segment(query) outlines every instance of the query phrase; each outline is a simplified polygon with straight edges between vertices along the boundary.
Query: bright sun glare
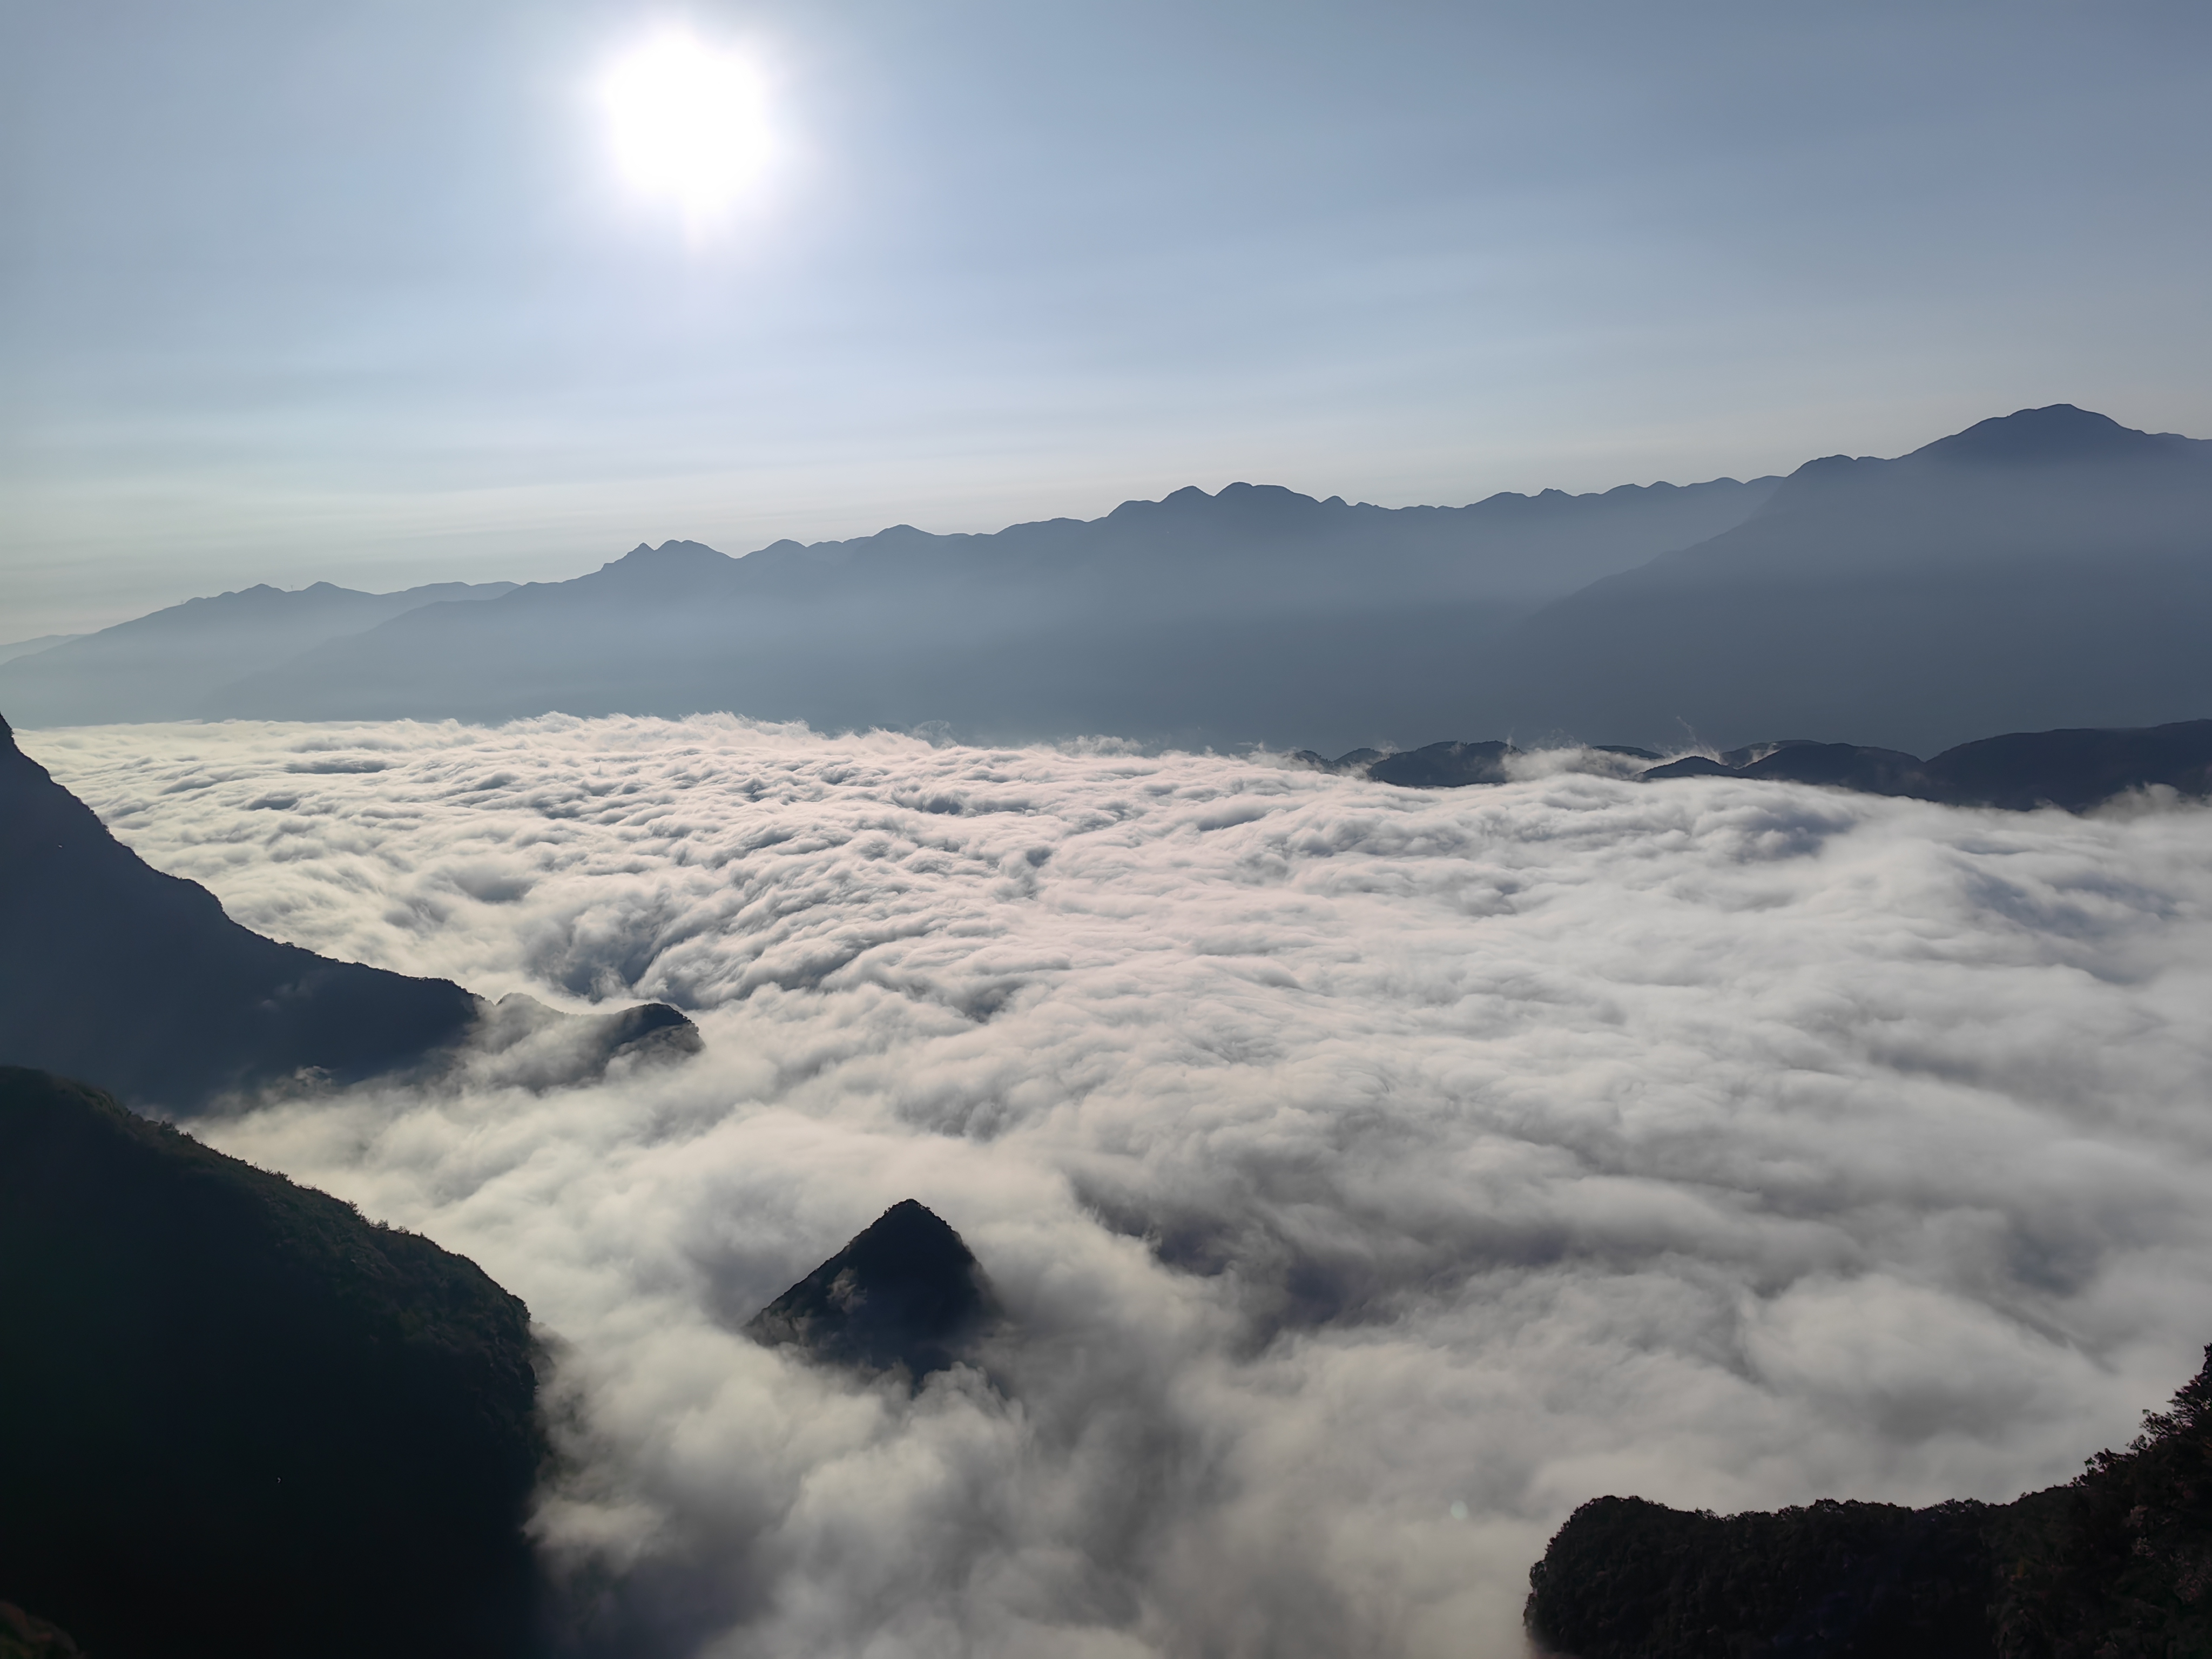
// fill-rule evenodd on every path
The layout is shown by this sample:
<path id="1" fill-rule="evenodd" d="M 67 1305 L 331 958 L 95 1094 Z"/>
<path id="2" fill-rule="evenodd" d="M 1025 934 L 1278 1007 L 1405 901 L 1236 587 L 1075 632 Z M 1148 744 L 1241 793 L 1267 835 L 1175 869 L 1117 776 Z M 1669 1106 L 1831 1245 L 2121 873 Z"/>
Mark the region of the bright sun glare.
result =
<path id="1" fill-rule="evenodd" d="M 727 210 L 759 175 L 768 157 L 769 145 L 761 76 L 742 56 L 709 48 L 688 34 L 672 31 L 618 61 L 601 85 L 617 164 L 632 185 L 653 194 L 676 198 L 694 221 Z"/>

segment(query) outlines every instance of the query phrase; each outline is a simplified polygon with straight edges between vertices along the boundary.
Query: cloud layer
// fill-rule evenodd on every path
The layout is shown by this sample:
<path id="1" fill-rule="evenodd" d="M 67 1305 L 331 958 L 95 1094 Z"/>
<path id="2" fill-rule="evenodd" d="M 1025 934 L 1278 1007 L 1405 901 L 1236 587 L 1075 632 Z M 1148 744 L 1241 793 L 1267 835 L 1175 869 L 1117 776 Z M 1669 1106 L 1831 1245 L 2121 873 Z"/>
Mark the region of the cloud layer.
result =
<path id="1" fill-rule="evenodd" d="M 673 1654 L 1516 1655 L 1526 1566 L 1575 1503 L 1607 1491 L 1723 1510 L 1839 1497 L 2001 1498 L 2064 1477 L 2184 1378 L 2212 1329 L 2211 816 L 2197 808 L 2008 815 L 1728 780 L 1644 786 L 1540 760 L 1521 783 L 1430 794 L 1313 773 L 1267 758 L 945 747 L 744 723 L 553 719 L 503 726 L 164 726 L 26 733 L 25 745 L 155 866 L 206 882 L 243 923 L 328 953 L 561 1002 L 663 997 L 694 1012 L 709 1044 L 700 1060 L 545 1095 L 501 1087 L 270 1108 L 210 1137 L 474 1256 L 556 1333 L 569 1470 L 540 1519 L 586 1611 L 580 1645 Z M 915 1196 L 952 1221 L 992 1273 L 1016 1332 L 981 1372 L 941 1376 L 914 1398 L 814 1373 L 736 1334 L 740 1322 L 896 1200 Z"/>

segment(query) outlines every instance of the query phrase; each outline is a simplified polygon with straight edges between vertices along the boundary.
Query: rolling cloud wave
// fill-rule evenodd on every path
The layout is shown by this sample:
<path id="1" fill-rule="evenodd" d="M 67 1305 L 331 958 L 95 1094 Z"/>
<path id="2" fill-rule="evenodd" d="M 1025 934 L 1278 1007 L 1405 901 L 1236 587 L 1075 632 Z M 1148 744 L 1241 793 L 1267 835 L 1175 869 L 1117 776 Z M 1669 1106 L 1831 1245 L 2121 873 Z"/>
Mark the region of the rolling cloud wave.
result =
<path id="1" fill-rule="evenodd" d="M 541 1534 L 578 1585 L 581 1648 L 673 1653 L 1516 1654 L 1526 1567 L 1575 1503 L 1607 1491 L 1723 1510 L 1839 1497 L 2002 1498 L 2063 1478 L 2186 1376 L 2211 1329 L 2212 814 L 2144 804 L 2094 817 L 1988 813 L 1731 779 L 1644 787 L 1555 757 L 1502 787 L 1419 793 L 1255 759 L 1074 749 L 974 750 L 705 718 L 447 726 L 107 727 L 25 734 L 25 746 L 155 866 L 207 883 L 240 922 L 327 953 L 552 1000 L 665 998 L 698 1018 L 707 1054 L 575 1091 L 366 1091 L 209 1126 L 207 1138 L 474 1256 L 558 1335 L 566 1475 L 544 1496 Z M 811 1371 L 738 1335 L 741 1322 L 891 1203 L 915 1196 L 953 1222 L 986 1263 L 1012 1320 L 988 1369 L 939 1376 L 914 1398 Z"/>

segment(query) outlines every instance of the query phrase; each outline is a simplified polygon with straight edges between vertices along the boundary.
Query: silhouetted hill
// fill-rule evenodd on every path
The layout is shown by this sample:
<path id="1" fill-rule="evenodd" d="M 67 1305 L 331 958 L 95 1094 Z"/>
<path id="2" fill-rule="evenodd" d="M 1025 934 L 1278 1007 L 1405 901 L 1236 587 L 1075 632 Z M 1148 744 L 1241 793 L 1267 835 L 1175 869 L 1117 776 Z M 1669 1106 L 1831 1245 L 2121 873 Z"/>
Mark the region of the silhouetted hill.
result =
<path id="1" fill-rule="evenodd" d="M 1104 732 L 1162 740 L 1224 743 L 1341 732 L 1346 744 L 1421 718 L 1467 677 L 1471 653 L 1548 599 L 1742 521 L 1773 485 L 1722 480 L 1686 488 L 1661 484 L 1588 495 L 1498 495 L 1466 507 L 1386 509 L 1242 484 L 1124 504 L 1103 519 L 1022 524 L 993 535 L 932 535 L 906 526 L 840 544 L 779 543 L 737 560 L 688 541 L 640 549 L 574 582 L 532 585 L 485 605 L 428 607 L 210 696 L 198 712 L 250 717 L 501 719 L 546 712 L 682 714 L 718 709 L 835 729 L 943 722 L 958 735 L 996 741 Z"/>
<path id="2" fill-rule="evenodd" d="M 572 1019 L 520 998 L 494 1010 L 457 985 L 332 960 L 258 936 L 229 920 L 213 895 L 196 884 L 155 872 L 116 840 L 92 812 L 21 752 L 0 720 L 0 1060 L 88 1077 L 130 1101 L 188 1115 L 228 1093 L 299 1079 L 339 1084 L 437 1062 L 466 1041 L 478 1049 L 510 1053 L 526 1081 L 572 1080 L 603 1069 L 612 1052 L 642 1041 L 679 1053 L 697 1047 L 697 1033 L 679 1013 L 658 1005 L 592 1019 Z"/>
<path id="3" fill-rule="evenodd" d="M 1436 744 L 1373 759 L 1365 763 L 1366 775 L 1373 781 L 1414 787 L 1451 787 L 1507 781 L 1504 759 L 1522 752 L 1509 744 L 1498 741 L 1452 742 Z M 1341 769 L 1348 757 L 1335 764 Z"/>
<path id="4" fill-rule="evenodd" d="M 60 639 L 38 650 L 0 655 L 0 705 L 27 727 L 174 719 L 190 714 L 210 692 L 244 674 L 274 665 L 342 635 L 360 632 L 428 604 L 488 600 L 513 591 L 515 583 L 437 583 L 386 594 L 369 594 L 319 582 L 305 589 L 287 592 L 266 585 L 185 602 L 82 637 Z"/>
<path id="5" fill-rule="evenodd" d="M 1819 1656 L 1819 1659 L 2191 1659 L 2212 1652 L 2212 1348 L 2203 1370 L 2126 1451 L 2100 1453 L 2075 1481 L 1998 1507 L 1960 1501 L 1923 1510 L 1824 1500 L 1807 1507 L 1723 1517 L 1613 1496 L 1594 1500 L 1575 1511 L 1533 1570 L 1526 1618 L 1531 1638 L 1560 1659 L 1714 1659 L 1714 1656 Z"/>
<path id="6" fill-rule="evenodd" d="M 2212 796 L 2212 720 L 2194 720 L 2148 728 L 2069 730 L 2010 733 L 1961 744 L 1927 761 L 1904 751 L 1856 744 L 1790 739 L 1747 745 L 1716 757 L 1692 753 L 1668 762 L 1654 751 L 1625 745 L 1595 745 L 1599 752 L 1656 762 L 1637 775 L 1644 781 L 1722 776 L 1826 785 L 1866 793 L 2023 811 L 2051 805 L 2081 812 L 2131 791 L 2161 786 L 2191 799 Z M 1508 782 L 1507 759 L 1525 752 L 1505 742 L 1443 742 L 1390 755 L 1358 749 L 1332 761 L 1309 749 L 1291 757 L 1322 770 L 1355 775 L 1405 787 L 1449 788 Z"/>
<path id="7" fill-rule="evenodd" d="M 3 663 L 51 649 L 85 636 L 65 635 L 52 635 L 11 641 L 0 645 L 0 663 Z"/>
<path id="8" fill-rule="evenodd" d="M 1732 744 L 1759 730 L 1788 730 L 1925 752 L 1984 732 L 2037 726 L 2148 725 L 2212 710 L 2212 663 L 2200 645 L 2212 623 L 2212 442 L 2136 431 L 2063 404 L 1989 421 L 1894 460 L 1832 457 L 1800 467 L 1749 520 L 1707 541 L 1603 580 L 1529 617 L 1483 666 L 1476 705 L 1492 728 L 1616 735 L 1666 748 L 1698 737 Z"/>
<path id="9" fill-rule="evenodd" d="M 533 1571 L 521 1524 L 541 1456 L 528 1310 L 471 1263 L 415 1236 L 367 1223 L 349 1205 L 221 1155 L 80 1084 L 9 1066 L 0 1079 L 0 1595 L 62 1625 L 99 1659 L 334 1659 L 404 1653 L 488 1659 L 528 1650 Z"/>
<path id="10" fill-rule="evenodd" d="M 1721 775 L 1813 783 L 1960 805 L 2027 810 L 2051 805 L 2081 812 L 2130 791 L 2160 785 L 2188 797 L 2212 796 L 2212 720 L 2194 720 L 2149 728 L 2014 732 L 1964 744 L 1923 762 L 1909 753 L 1858 745 L 1796 740 L 1733 753 L 1720 762 L 1696 755 L 1643 773 L 1644 780 Z"/>
<path id="11" fill-rule="evenodd" d="M 908 1200 L 893 1206 L 842 1249 L 747 1322 L 746 1331 L 766 1346 L 795 1346 L 817 1361 L 878 1371 L 905 1370 L 915 1381 L 955 1364 L 999 1316 L 995 1299 L 980 1266 L 955 1231 L 920 1203 Z"/>

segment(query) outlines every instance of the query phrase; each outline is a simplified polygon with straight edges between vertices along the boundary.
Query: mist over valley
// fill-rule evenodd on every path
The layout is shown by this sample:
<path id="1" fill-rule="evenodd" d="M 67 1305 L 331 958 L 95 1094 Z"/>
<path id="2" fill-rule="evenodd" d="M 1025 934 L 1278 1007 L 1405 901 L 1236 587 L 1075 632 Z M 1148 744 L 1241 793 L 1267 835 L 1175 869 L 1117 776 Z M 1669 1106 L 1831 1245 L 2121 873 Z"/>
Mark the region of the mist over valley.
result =
<path id="1" fill-rule="evenodd" d="M 2064 1478 L 2189 1374 L 2212 1317 L 2202 1190 L 2207 903 L 2199 806 L 2146 796 L 2091 815 L 1981 811 L 1751 778 L 1639 783 L 1613 757 L 1556 751 L 1492 787 L 1412 790 L 1292 763 L 1093 747 L 982 749 L 746 722 L 554 718 L 505 726 L 172 724 L 21 734 L 25 747 L 154 866 L 209 884 L 236 921 L 329 956 L 577 1008 L 653 999 L 684 1007 L 705 1039 L 695 1059 L 572 1087 L 369 1085 L 193 1124 L 196 1134 L 461 1252 L 524 1299 L 560 1357 L 547 1385 L 569 1462 L 538 1498 L 532 1534 L 569 1583 L 611 1583 L 573 1635 L 615 1652 L 1122 1650 L 1516 1653 L 1527 1568 L 1568 1510 L 1600 1491 L 1723 1511 L 1840 1496 L 1905 1503 L 2011 1496 Z M 744 1322 L 904 1199 L 945 1217 L 981 1263 L 1006 1320 L 951 1370 L 873 1382 L 751 1340 Z"/>
<path id="2" fill-rule="evenodd" d="M 0 1659 L 2202 1659 L 2212 1651 L 2212 10 L 2191 0 L 1468 4 L 509 0 L 89 0 L 0 7 Z"/>

